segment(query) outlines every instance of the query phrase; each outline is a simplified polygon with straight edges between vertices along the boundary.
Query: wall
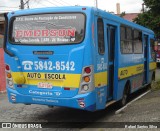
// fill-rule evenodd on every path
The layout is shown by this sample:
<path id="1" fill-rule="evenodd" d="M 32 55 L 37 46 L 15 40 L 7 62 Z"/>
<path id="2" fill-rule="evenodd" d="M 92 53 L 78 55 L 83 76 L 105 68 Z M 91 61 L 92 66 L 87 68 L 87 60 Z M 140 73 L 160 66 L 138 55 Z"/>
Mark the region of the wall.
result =
<path id="1" fill-rule="evenodd" d="M 3 39 L 3 35 L 0 35 L 0 93 L 3 92 L 7 91 L 6 90 L 5 74 L 5 70 L 4 59 L 4 52 L 2 47 Z M 4 34 L 4 28 L 5 20 L 3 14 L 0 14 L 0 34 Z"/>
<path id="2" fill-rule="evenodd" d="M 6 91 L 6 87 L 5 76 L 5 72 L 4 59 L 4 53 L 3 48 L 0 48 L 0 92 L 5 92 Z"/>

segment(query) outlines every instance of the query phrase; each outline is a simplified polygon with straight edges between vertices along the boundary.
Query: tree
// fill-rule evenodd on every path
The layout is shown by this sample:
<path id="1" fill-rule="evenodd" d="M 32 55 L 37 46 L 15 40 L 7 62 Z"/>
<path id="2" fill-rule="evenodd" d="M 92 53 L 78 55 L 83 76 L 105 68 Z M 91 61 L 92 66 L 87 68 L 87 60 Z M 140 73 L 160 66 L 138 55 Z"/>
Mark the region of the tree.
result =
<path id="1" fill-rule="evenodd" d="M 125 11 L 121 13 L 120 16 L 120 17 L 124 18 L 122 17 L 126 15 Z"/>
<path id="2" fill-rule="evenodd" d="M 144 2 L 144 4 L 146 8 L 144 12 L 138 15 L 138 17 L 134 19 L 134 23 L 135 21 L 136 23 L 151 29 L 155 32 L 156 36 L 159 37 L 160 35 L 160 15 L 159 11 L 160 7 L 160 3 L 159 0 L 143 0 Z"/>

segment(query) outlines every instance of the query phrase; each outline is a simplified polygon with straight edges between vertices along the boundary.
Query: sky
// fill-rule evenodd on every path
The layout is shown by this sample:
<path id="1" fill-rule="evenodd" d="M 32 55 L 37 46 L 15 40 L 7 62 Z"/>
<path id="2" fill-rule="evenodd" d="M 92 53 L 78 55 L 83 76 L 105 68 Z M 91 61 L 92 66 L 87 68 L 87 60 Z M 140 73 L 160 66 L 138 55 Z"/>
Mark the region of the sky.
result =
<path id="1" fill-rule="evenodd" d="M 142 7 L 143 0 L 97 0 L 98 2 L 98 8 L 102 9 L 107 11 L 116 13 L 116 3 L 120 3 L 120 11 L 123 12 L 125 11 L 127 13 L 139 13 L 141 11 Z M 59 6 L 73 6 L 77 5 L 84 6 L 95 6 L 96 4 L 95 0 L 30 0 L 29 4 L 30 8 L 50 7 Z M 3 12 L 8 12 L 16 10 L 19 10 L 20 0 L 0 0 L 0 13 Z M 24 2 L 28 0 L 23 0 Z"/>

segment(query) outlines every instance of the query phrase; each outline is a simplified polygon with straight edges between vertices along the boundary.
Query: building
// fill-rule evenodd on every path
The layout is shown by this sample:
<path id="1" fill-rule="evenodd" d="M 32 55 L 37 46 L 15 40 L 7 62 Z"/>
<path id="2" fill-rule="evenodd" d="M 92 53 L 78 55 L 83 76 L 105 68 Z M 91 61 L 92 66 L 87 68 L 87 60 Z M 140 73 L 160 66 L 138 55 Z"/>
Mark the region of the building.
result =
<path id="1" fill-rule="evenodd" d="M 5 20 L 3 14 L 0 14 L 0 49 L 2 47 L 3 35 L 2 35 L 4 32 L 4 24 Z"/>
<path id="2" fill-rule="evenodd" d="M 129 21 L 133 22 L 133 20 L 137 17 L 139 13 L 126 13 L 126 15 L 125 13 L 123 17 L 122 15 L 123 18 Z"/>
<path id="3" fill-rule="evenodd" d="M 123 18 L 129 21 L 133 22 L 133 21 L 138 15 L 139 14 L 141 13 L 125 13 L 121 16 L 120 8 L 120 3 L 117 3 L 116 6 L 117 14 L 116 15 L 120 16 Z"/>
<path id="4" fill-rule="evenodd" d="M 4 57 L 4 52 L 2 47 L 3 45 L 3 40 L 4 28 L 5 20 L 3 14 L 0 14 L 0 93 L 2 93 L 6 91 L 6 86 L 5 82 L 6 84 L 5 79 L 5 72 Z"/>

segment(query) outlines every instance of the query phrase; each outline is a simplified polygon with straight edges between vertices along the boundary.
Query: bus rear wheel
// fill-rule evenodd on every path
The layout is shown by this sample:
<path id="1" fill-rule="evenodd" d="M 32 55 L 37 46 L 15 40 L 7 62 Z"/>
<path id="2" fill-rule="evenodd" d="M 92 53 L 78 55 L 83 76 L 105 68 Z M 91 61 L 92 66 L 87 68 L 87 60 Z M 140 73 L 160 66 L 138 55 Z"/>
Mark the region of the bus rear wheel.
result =
<path id="1" fill-rule="evenodd" d="M 150 89 L 154 88 L 155 82 L 155 75 L 153 73 L 151 83 L 146 87 L 149 89 Z"/>
<path id="2" fill-rule="evenodd" d="M 119 106 L 122 107 L 126 105 L 128 101 L 129 91 L 130 87 L 129 84 L 126 84 L 125 88 L 124 89 L 122 98 L 119 102 Z"/>

